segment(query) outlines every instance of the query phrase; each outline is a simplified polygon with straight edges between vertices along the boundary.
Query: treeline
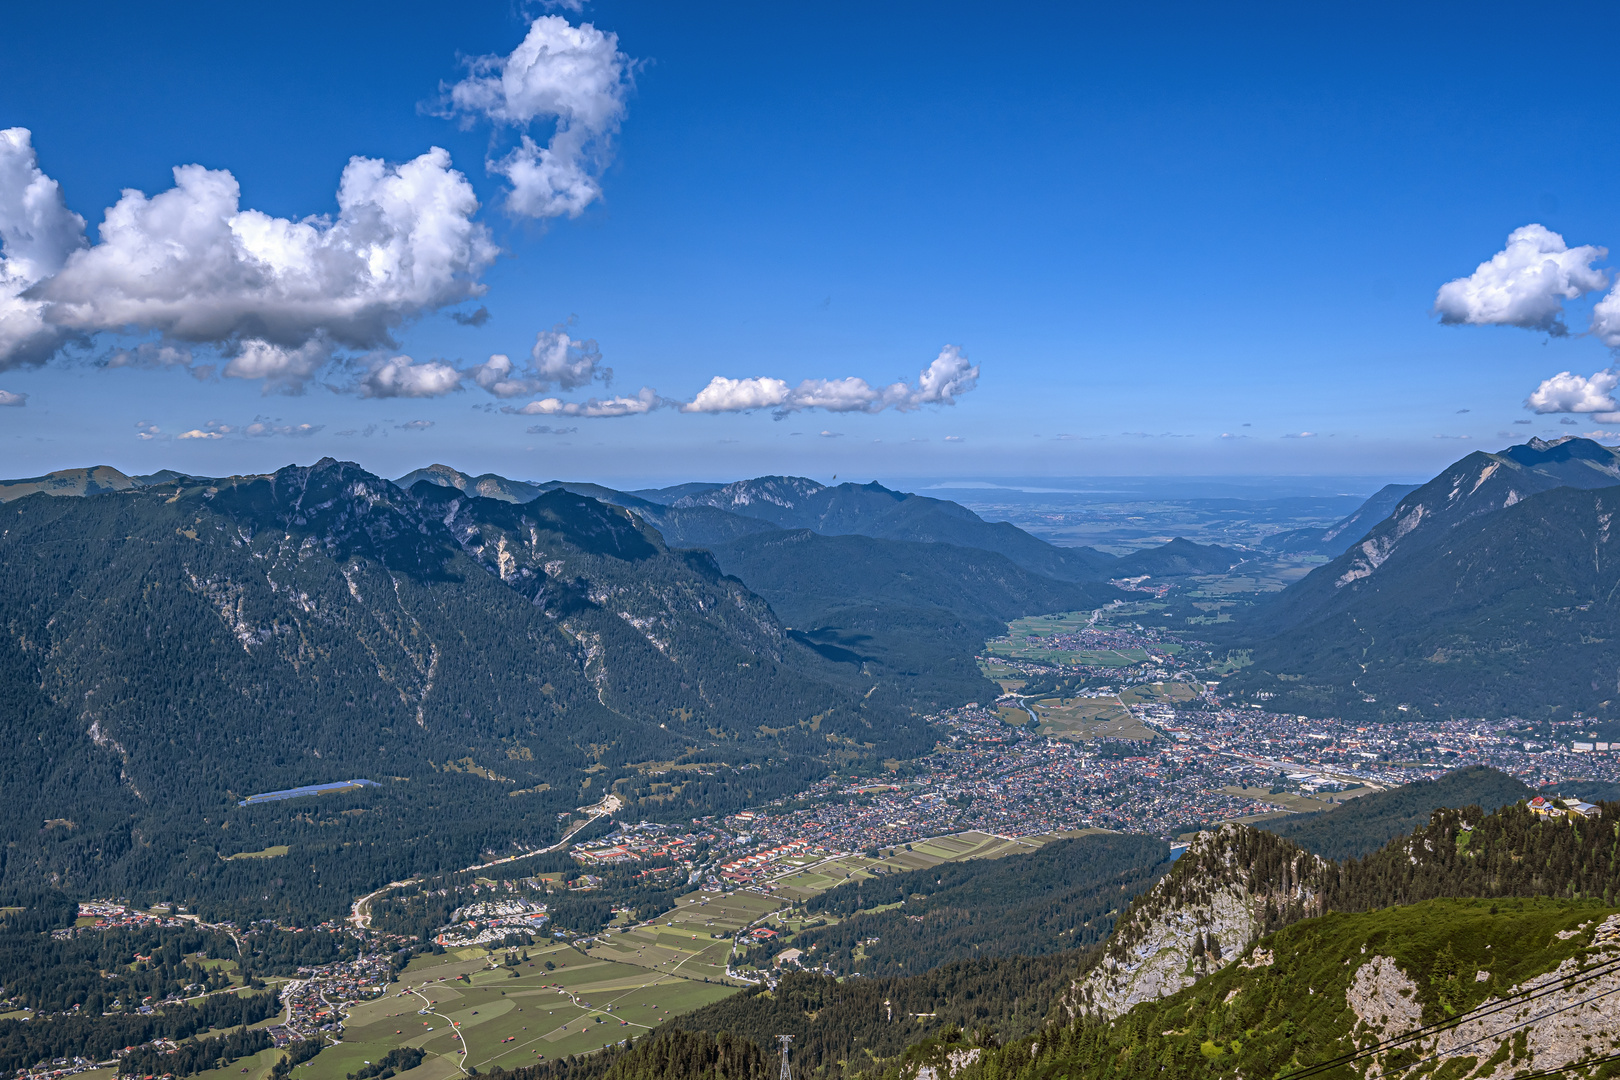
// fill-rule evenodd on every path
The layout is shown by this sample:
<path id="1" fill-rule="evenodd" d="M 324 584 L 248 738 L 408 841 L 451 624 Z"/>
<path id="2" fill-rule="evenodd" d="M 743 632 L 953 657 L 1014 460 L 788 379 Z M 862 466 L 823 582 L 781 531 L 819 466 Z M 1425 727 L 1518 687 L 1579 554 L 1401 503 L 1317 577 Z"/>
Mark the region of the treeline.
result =
<path id="1" fill-rule="evenodd" d="M 509 1071 L 496 1069 L 490 1076 L 513 1080 L 663 1080 L 677 1076 L 685 1080 L 774 1080 L 776 1061 L 751 1040 L 722 1032 L 716 1034 L 663 1027 L 625 1046 L 614 1045 L 587 1057 L 571 1057 Z"/>
<path id="2" fill-rule="evenodd" d="M 177 1076 L 186 1076 L 221 1067 L 240 1058 L 270 1048 L 274 1043 L 265 1029 L 239 1029 L 223 1036 L 182 1042 L 172 1051 L 148 1047 L 135 1050 L 121 1059 L 118 1069 L 120 1075 L 131 1076 L 173 1074 Z"/>
<path id="3" fill-rule="evenodd" d="M 1531 796 L 1535 793 L 1520 781 L 1489 767 L 1477 766 L 1455 770 L 1434 781 L 1423 780 L 1356 798 L 1323 813 L 1265 822 L 1264 828 L 1330 860 L 1365 857 L 1396 837 L 1406 836 L 1414 829 L 1428 824 L 1432 813 L 1442 807 L 1480 806 L 1487 812 Z"/>
<path id="4" fill-rule="evenodd" d="M 806 928 L 793 937 L 791 946 L 806 952 L 800 963 L 840 974 L 895 975 L 919 974 L 948 961 L 966 957 L 1037 956 L 1094 945 L 1106 938 L 1120 909 L 1157 880 L 1168 866 L 1169 850 L 1165 842 L 1145 836 L 1106 834 L 1057 841 L 1029 854 L 990 860 L 973 860 L 847 883 L 813 898 L 805 906 L 811 911 L 844 917 L 834 925 Z M 759 964 L 788 946 L 778 942 L 752 949 L 747 959 Z M 866 910 L 890 904 L 901 905 L 878 913 Z"/>
<path id="5" fill-rule="evenodd" d="M 79 934 L 58 940 L 41 933 L 0 932 L 0 978 L 6 996 L 35 1011 L 58 1012 L 79 1006 L 95 1015 L 112 1009 L 115 1001 L 132 1011 L 146 999 L 159 1000 L 181 993 L 185 986 L 200 984 L 209 991 L 229 984 L 220 972 L 206 968 L 200 961 L 209 957 L 236 958 L 238 949 L 229 935 L 192 928 L 174 929 L 144 927 Z"/>
<path id="6" fill-rule="evenodd" d="M 107 1017 L 76 1014 L 56 1015 L 28 1020 L 0 1020 L 0 1071 L 13 1070 L 60 1057 L 83 1056 L 92 1060 L 105 1060 L 121 1049 L 163 1038 L 182 1040 L 205 1031 L 252 1025 L 277 1014 L 281 1008 L 274 992 L 213 995 L 197 1005 L 169 1006 L 150 1014 L 119 1014 Z"/>
<path id="7" fill-rule="evenodd" d="M 758 987 L 677 1018 L 629 1045 L 609 1047 L 605 1052 L 491 1074 L 520 1080 L 771 1080 L 776 1074 L 776 1038 L 783 1033 L 794 1036 L 791 1053 L 796 1078 L 834 1078 L 862 1071 L 863 1064 L 896 1056 L 913 1042 L 948 1031 L 971 1030 L 984 1039 L 1016 1038 L 1037 1029 L 1073 974 L 1072 956 L 952 963 L 920 977 L 837 980 L 804 973 L 786 974 L 773 992 Z"/>
<path id="8" fill-rule="evenodd" d="M 1542 818 L 1519 802 L 1486 816 L 1478 807 L 1436 810 L 1431 824 L 1365 858 L 1340 864 L 1327 883 L 1326 902 L 1333 910 L 1362 911 L 1444 897 L 1557 897 L 1598 899 L 1613 906 L 1620 898 L 1620 803 L 1600 803 L 1600 818 Z"/>
<path id="9" fill-rule="evenodd" d="M 778 1034 L 794 1034 L 795 1076 L 829 1078 L 860 1070 L 860 1062 L 897 1055 L 912 1043 L 951 1026 L 1004 1038 L 1018 1036 L 1038 1028 L 1077 970 L 1080 954 L 1071 953 L 1042 957 L 962 961 L 947 964 L 917 977 L 836 979 L 807 973 L 784 974 L 773 992 L 757 987 L 671 1020 L 669 1024 L 689 1031 L 730 1032 L 766 1046 L 773 1045 Z"/>

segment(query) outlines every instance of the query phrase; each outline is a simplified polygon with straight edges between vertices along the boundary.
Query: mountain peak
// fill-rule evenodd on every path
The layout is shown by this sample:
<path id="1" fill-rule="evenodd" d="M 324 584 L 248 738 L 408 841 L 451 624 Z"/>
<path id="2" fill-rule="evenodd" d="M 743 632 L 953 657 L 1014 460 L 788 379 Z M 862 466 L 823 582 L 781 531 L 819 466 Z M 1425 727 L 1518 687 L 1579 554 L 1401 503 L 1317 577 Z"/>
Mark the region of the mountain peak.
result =
<path id="1" fill-rule="evenodd" d="M 672 503 L 674 507 L 710 506 L 726 510 L 764 503 L 791 510 L 804 499 L 826 490 L 826 486 L 808 478 L 773 475 L 738 481 L 709 492 L 687 496 Z"/>
<path id="2" fill-rule="evenodd" d="M 1549 441 L 1533 436 L 1525 445 L 1536 451 L 1546 451 L 1574 440 L 1580 437 L 1573 435 L 1568 435 Z"/>
<path id="3" fill-rule="evenodd" d="M 136 481 L 115 468 L 104 464 L 91 467 L 59 470 L 36 477 L 0 481 L 0 502 L 7 501 L 37 492 L 62 496 L 77 496 L 127 490 L 138 485 Z"/>

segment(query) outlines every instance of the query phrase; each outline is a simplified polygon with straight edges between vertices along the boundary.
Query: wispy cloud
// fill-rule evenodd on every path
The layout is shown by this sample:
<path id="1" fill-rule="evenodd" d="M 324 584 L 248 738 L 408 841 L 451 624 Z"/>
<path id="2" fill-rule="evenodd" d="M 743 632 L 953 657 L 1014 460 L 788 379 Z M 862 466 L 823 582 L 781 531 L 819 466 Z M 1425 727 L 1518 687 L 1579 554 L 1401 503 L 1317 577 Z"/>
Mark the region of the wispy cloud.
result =
<path id="1" fill-rule="evenodd" d="M 603 399 L 593 398 L 583 402 L 568 402 L 552 397 L 529 402 L 522 406 L 503 406 L 501 411 L 509 414 L 531 416 L 535 415 L 592 418 L 605 418 L 644 414 L 653 410 L 663 403 L 654 390 L 644 387 L 636 396 L 621 396 Z"/>
<path id="2" fill-rule="evenodd" d="M 0 407 L 21 407 L 26 405 L 29 395 L 25 393 L 13 392 L 0 390 Z"/>

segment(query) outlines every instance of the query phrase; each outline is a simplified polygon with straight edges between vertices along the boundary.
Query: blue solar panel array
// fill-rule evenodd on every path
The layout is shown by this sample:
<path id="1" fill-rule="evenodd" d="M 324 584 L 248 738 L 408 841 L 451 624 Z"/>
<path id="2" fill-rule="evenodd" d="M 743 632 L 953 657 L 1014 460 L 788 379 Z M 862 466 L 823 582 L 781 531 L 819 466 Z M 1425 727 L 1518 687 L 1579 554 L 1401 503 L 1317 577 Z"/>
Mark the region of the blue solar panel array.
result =
<path id="1" fill-rule="evenodd" d="M 375 782 L 365 779 L 351 780 L 304 786 L 252 795 L 238 802 L 243 806 L 289 799 L 337 791 L 356 789 L 369 786 L 380 786 Z"/>

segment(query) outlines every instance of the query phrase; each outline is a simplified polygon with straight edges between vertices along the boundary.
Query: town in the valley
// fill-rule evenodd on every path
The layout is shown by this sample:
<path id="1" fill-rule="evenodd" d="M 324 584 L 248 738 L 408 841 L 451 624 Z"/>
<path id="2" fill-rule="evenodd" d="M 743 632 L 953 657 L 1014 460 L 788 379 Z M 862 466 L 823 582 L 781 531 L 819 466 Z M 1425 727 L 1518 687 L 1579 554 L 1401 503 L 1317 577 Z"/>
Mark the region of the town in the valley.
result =
<path id="1" fill-rule="evenodd" d="M 1148 834 L 1178 845 L 1204 827 L 1322 810 L 1349 799 L 1476 764 L 1491 767 L 1538 787 L 1573 779 L 1620 781 L 1620 753 L 1579 717 L 1527 731 L 1519 721 L 1449 720 L 1370 725 L 1267 711 L 1263 702 L 1223 700 L 1218 679 L 1187 669 L 1161 634 L 1098 625 L 1094 616 L 1056 616 L 1056 630 L 991 643 L 979 663 L 1006 691 L 997 699 L 930 716 L 938 740 L 932 753 L 871 775 L 831 774 L 786 798 L 738 812 L 677 823 L 635 822 L 567 848 L 580 870 L 567 881 L 572 891 L 599 889 L 606 868 L 630 867 L 688 887 L 672 911 L 638 924 L 628 909 L 601 932 L 584 933 L 552 926 L 542 878 L 474 881 L 469 897 L 425 943 L 380 933 L 360 919 L 292 930 L 351 938 L 354 958 L 299 970 L 296 978 L 277 979 L 281 1017 L 267 1029 L 277 1048 L 308 1039 L 384 1038 L 396 1022 L 449 1041 L 438 1050 L 464 1062 L 512 1064 L 586 1051 L 650 1026 L 673 1006 L 712 999 L 726 985 L 776 979 L 780 970 L 738 967 L 739 950 L 777 932 L 788 908 L 839 881 L 1020 850 L 1093 829 Z M 541 1039 L 522 1023 L 489 1048 L 489 1031 L 472 1041 L 482 1010 L 439 1011 L 442 1000 L 484 1000 L 535 983 L 555 998 Z M 175 904 L 139 909 L 108 898 L 83 903 L 73 935 L 134 927 L 202 926 L 237 934 L 234 924 L 204 924 Z M 641 989 L 593 1005 L 576 987 L 592 963 L 624 964 L 647 975 Z M 18 1077 L 60 1077 L 116 1063 L 60 1058 L 17 1073 Z M 1067 698 L 1022 693 L 1031 681 L 1056 675 L 1085 682 Z M 390 958 L 402 948 L 433 946 L 400 972 Z M 612 811 L 611 803 L 581 809 L 576 825 Z"/>

